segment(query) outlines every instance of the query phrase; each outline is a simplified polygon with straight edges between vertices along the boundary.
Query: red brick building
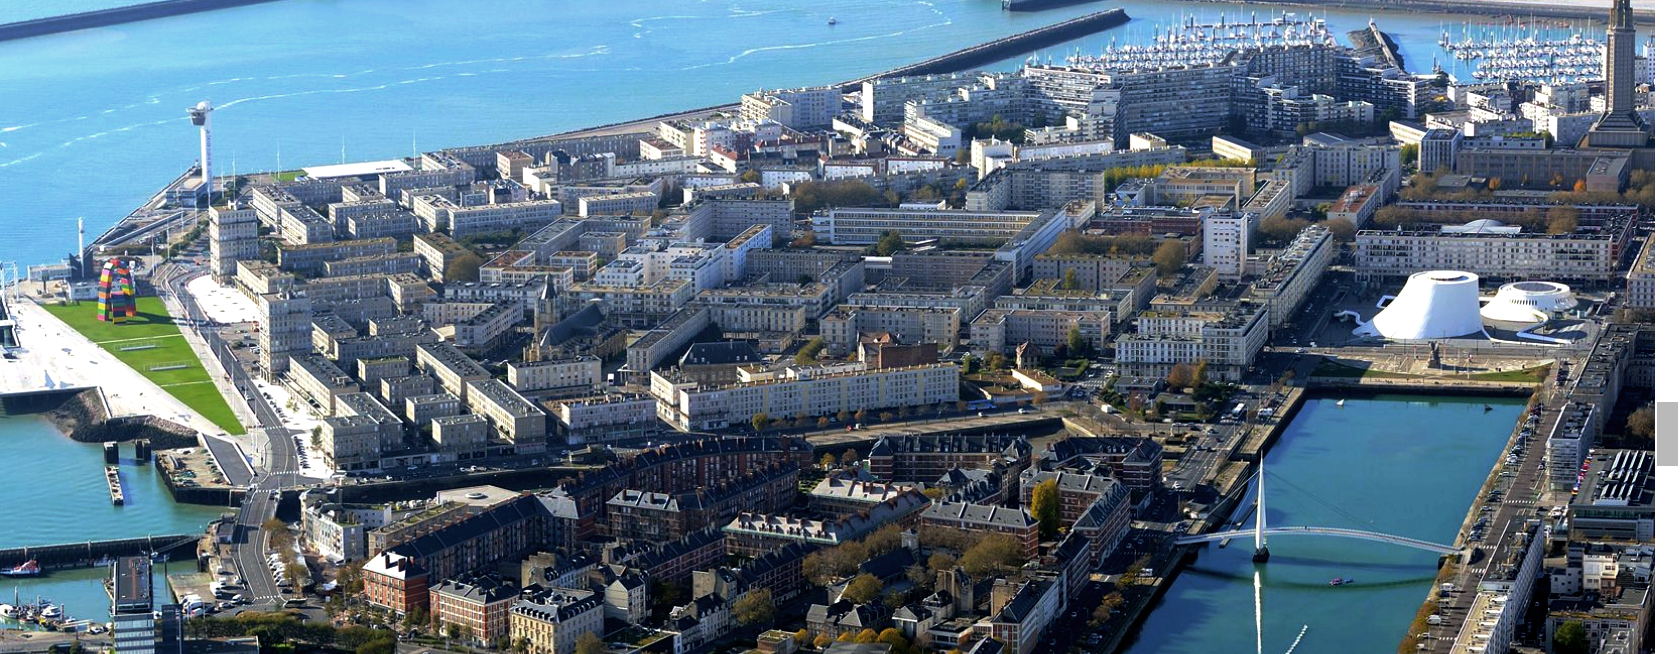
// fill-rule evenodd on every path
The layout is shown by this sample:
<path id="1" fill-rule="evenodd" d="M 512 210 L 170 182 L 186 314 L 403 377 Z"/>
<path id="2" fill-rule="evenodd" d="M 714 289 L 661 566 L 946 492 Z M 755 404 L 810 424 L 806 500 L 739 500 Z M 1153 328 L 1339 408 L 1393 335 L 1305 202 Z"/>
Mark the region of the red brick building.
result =
<path id="1" fill-rule="evenodd" d="M 369 604 L 404 614 L 414 611 L 427 612 L 429 602 L 428 573 L 424 567 L 416 561 L 400 554 L 385 552 L 376 555 L 363 565 L 363 576 L 364 598 Z"/>

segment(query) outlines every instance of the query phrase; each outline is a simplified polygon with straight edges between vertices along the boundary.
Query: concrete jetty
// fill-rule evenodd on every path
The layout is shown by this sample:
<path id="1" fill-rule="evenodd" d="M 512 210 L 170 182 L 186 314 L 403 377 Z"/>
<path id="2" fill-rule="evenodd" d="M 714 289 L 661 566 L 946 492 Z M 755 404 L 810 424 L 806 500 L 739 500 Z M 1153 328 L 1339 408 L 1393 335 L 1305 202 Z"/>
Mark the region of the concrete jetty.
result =
<path id="1" fill-rule="evenodd" d="M 0 25 L 0 41 L 13 40 L 99 27 L 104 27 L 165 17 L 271 2 L 274 0 L 164 0 L 156 2 L 16 22 Z"/>

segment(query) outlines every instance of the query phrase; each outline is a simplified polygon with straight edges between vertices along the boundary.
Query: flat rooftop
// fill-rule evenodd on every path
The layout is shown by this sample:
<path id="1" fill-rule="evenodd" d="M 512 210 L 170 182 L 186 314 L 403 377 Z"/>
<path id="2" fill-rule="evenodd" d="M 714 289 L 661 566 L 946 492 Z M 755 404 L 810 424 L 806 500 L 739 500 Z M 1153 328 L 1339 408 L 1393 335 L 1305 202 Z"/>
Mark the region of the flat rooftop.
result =
<path id="1" fill-rule="evenodd" d="M 376 161 L 307 167 L 302 169 L 307 177 L 318 180 L 348 177 L 358 177 L 398 172 L 412 172 L 412 167 L 399 160 Z"/>

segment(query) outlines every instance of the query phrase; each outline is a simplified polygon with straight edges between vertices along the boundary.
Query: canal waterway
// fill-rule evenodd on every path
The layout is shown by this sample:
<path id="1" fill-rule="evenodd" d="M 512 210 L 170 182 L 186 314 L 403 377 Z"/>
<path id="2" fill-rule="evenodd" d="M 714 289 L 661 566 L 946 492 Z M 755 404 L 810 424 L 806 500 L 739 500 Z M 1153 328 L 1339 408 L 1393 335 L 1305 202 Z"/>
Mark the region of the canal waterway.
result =
<path id="1" fill-rule="evenodd" d="M 834 83 L 1120 4 L 1132 17 L 1130 24 L 1041 52 L 1046 58 L 1099 50 L 1111 40 L 1137 44 L 1191 16 L 1207 21 L 1278 15 L 1289 9 L 1271 6 L 1142 0 L 1096 2 L 1035 12 L 1002 12 L 996 0 L 834 0 L 829 2 L 644 0 L 616 3 L 509 0 L 488 6 L 451 0 L 313 0 L 277 2 L 0 43 L 0 196 L 8 199 L 0 214 L 8 234 L 0 258 L 26 265 L 55 261 L 74 248 L 76 217 L 85 217 L 90 235 L 101 232 L 190 165 L 197 155 L 197 137 L 183 109 L 205 99 L 214 104 L 214 159 L 218 174 L 394 157 L 442 147 L 508 140 L 733 101 L 745 90 Z M 1431 14 L 1332 10 L 1325 13 L 1338 33 L 1362 28 L 1370 18 L 1395 35 L 1412 70 L 1426 70 L 1437 52 L 1440 27 L 1469 19 Z M 117 0 L 31 1 L 0 3 L 0 23 L 39 17 L 51 6 L 77 12 L 121 4 Z"/>
<path id="2" fill-rule="evenodd" d="M 151 465 L 132 460 L 132 445 L 121 448 L 125 456 L 120 465 L 126 497 L 124 506 L 112 506 L 103 471 L 103 452 L 100 445 L 75 442 L 59 432 L 53 424 L 37 416 L 0 417 L 0 510 L 4 525 L 0 532 L 0 548 L 8 548 L 179 533 L 197 533 L 222 513 L 217 507 L 176 504 L 168 494 L 161 477 Z M 0 566 L 12 566 L 22 561 L 0 561 Z"/>
<path id="3" fill-rule="evenodd" d="M 1470 504 L 1498 457 L 1525 404 L 1523 399 L 1394 395 L 1378 395 L 1361 398 L 1315 397 L 1307 400 L 1266 457 L 1268 523 L 1275 526 L 1320 526 L 1362 529 L 1450 544 Z M 1270 540 L 1271 560 L 1261 565 L 1251 562 L 1252 541 L 1233 541 L 1227 548 L 1207 545 L 1193 565 L 1176 579 L 1125 651 L 1155 654 L 1255 651 L 1254 572 L 1260 570 L 1264 652 L 1284 652 L 1305 624 L 1311 627 L 1297 650 L 1298 654 L 1394 651 L 1438 571 L 1436 554 L 1379 543 L 1337 538 L 1287 537 Z M 1354 578 L 1352 585 L 1329 587 L 1335 577 Z"/>

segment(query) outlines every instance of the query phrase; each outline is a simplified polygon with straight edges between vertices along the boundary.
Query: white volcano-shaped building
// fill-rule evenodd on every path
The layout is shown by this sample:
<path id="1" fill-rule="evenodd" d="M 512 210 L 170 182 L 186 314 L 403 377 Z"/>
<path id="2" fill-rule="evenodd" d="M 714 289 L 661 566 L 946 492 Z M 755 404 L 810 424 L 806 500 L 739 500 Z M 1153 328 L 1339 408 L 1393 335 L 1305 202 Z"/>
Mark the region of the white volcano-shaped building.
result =
<path id="1" fill-rule="evenodd" d="M 1485 321 L 1496 326 L 1509 329 L 1523 329 L 1537 325 L 1572 309 L 1577 305 L 1577 301 L 1569 286 L 1560 283 L 1541 281 L 1522 281 L 1501 286 L 1493 299 L 1480 310 Z"/>
<path id="2" fill-rule="evenodd" d="M 1460 271 L 1427 271 L 1412 274 L 1401 292 L 1373 319 L 1354 330 L 1355 335 L 1374 336 L 1400 340 L 1420 340 L 1459 337 L 1481 333 L 1483 329 L 1479 298 L 1479 278 L 1476 274 Z"/>

